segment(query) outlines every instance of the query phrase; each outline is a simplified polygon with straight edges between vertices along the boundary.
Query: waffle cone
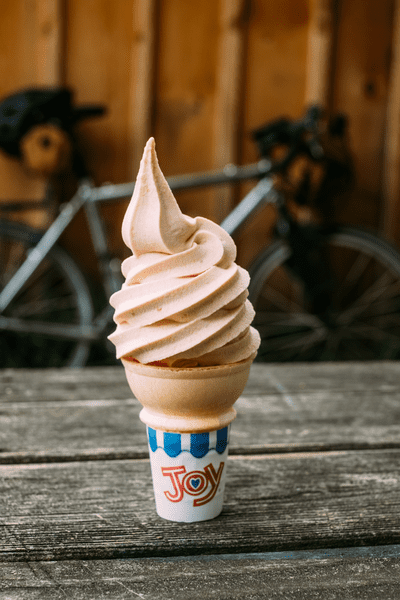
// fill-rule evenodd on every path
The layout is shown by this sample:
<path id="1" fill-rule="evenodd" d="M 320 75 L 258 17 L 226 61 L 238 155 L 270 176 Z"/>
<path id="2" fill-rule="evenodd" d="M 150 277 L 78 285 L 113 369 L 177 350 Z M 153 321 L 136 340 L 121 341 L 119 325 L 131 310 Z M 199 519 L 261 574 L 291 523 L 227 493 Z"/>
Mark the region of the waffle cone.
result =
<path id="1" fill-rule="evenodd" d="M 128 383 L 133 393 L 143 406 L 139 418 L 149 427 L 165 431 L 187 433 L 197 433 L 214 431 L 225 427 L 234 420 L 236 413 L 233 405 L 244 390 L 255 355 L 246 360 L 228 365 L 187 368 L 171 368 L 146 365 L 121 358 L 124 366 Z"/>

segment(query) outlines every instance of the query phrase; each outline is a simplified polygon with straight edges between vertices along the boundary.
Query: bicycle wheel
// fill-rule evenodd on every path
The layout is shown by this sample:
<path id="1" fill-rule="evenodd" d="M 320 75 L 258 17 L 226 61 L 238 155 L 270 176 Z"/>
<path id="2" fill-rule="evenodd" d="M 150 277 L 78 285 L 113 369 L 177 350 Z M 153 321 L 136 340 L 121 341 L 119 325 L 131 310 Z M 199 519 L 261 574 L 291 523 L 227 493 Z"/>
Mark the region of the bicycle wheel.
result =
<path id="1" fill-rule="evenodd" d="M 68 336 L 67 329 L 72 325 L 83 326 L 91 324 L 93 315 L 91 297 L 82 274 L 70 256 L 59 247 L 53 247 L 39 267 L 0 317 L 0 367 L 19 367 L 34 368 L 67 366 L 78 367 L 85 365 L 91 343 Z M 41 237 L 35 230 L 11 222 L 0 222 L 0 290 L 4 287 Z M 63 325 L 65 325 L 65 335 L 63 335 Z"/>
<path id="2" fill-rule="evenodd" d="M 400 254 L 387 243 L 375 236 L 361 230 L 339 227 L 324 236 L 323 250 L 329 262 L 330 278 L 333 283 L 326 312 L 327 318 L 323 318 L 313 313 L 302 282 L 291 271 L 287 263 L 292 251 L 284 241 L 277 241 L 261 255 L 251 270 L 249 297 L 256 311 L 254 325 L 259 331 L 262 339 L 258 359 L 267 362 L 303 361 L 366 360 L 394 359 L 400 357 Z"/>

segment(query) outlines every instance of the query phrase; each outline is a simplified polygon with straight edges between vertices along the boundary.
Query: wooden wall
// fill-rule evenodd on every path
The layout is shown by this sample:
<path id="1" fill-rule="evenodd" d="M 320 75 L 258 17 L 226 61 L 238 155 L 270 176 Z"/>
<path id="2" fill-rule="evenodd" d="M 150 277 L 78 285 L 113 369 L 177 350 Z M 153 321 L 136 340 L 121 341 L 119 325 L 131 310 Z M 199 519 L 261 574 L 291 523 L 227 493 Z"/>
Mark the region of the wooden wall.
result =
<path id="1" fill-rule="evenodd" d="M 98 184 L 107 181 L 120 182 L 134 179 L 145 142 L 151 134 L 155 136 L 160 164 L 166 175 L 220 167 L 229 162 L 255 161 L 258 155 L 249 135 L 252 129 L 279 115 L 298 117 L 310 102 L 320 102 L 331 111 L 345 111 L 350 117 L 350 140 L 357 172 L 357 187 L 349 204 L 340 208 L 339 219 L 382 229 L 388 237 L 400 245 L 400 0 L 221 0 L 26 0 L 0 0 L 0 98 L 24 86 L 65 84 L 74 88 L 77 103 L 104 103 L 109 109 L 106 117 L 85 123 L 80 129 L 86 156 Z M 220 221 L 238 199 L 238 192 L 227 188 L 179 193 L 178 200 L 185 213 L 198 214 Z M 16 162 L 0 155 L 0 199 L 40 197 L 44 182 L 27 175 Z M 268 211 L 239 239 L 240 261 L 248 265 L 258 248 L 264 244 L 270 218 Z M 125 205 L 111 207 L 105 212 L 116 250 L 122 251 L 119 229 Z M 83 219 L 73 228 L 67 243 L 77 252 L 86 247 Z"/>

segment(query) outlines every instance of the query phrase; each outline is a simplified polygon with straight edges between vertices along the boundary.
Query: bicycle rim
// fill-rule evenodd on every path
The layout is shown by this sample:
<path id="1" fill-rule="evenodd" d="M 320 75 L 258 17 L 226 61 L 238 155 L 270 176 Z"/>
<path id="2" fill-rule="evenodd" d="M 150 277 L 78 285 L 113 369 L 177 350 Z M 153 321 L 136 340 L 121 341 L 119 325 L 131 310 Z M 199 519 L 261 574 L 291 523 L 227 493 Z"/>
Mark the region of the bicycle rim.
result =
<path id="1" fill-rule="evenodd" d="M 323 318 L 313 313 L 303 282 L 294 276 L 287 264 L 292 251 L 284 241 L 278 241 L 262 255 L 251 270 L 252 275 L 249 290 L 249 297 L 256 311 L 254 326 L 259 330 L 262 341 L 257 360 L 269 362 L 306 361 L 371 360 L 395 359 L 400 357 L 400 256 L 389 244 L 375 236 L 360 230 L 348 228 L 339 228 L 325 237 L 324 250 L 329 261 L 332 285 L 326 314 Z"/>
<path id="2" fill-rule="evenodd" d="M 64 324 L 82 326 L 91 325 L 93 316 L 91 297 L 82 274 L 70 256 L 60 248 L 54 246 L 37 270 L 14 299 L 2 316 L 11 320 L 0 321 L 0 367 L 36 368 L 68 366 L 73 367 L 83 366 L 87 360 L 90 344 L 87 340 L 75 340 L 45 331 L 47 326 L 56 325 L 58 333 Z M 0 226 L 0 288 L 2 289 L 23 262 L 40 237 L 35 230 L 14 223 L 2 222 Z M 21 325 L 13 329 L 12 318 Z M 39 332 L 27 331 L 39 327 Z"/>

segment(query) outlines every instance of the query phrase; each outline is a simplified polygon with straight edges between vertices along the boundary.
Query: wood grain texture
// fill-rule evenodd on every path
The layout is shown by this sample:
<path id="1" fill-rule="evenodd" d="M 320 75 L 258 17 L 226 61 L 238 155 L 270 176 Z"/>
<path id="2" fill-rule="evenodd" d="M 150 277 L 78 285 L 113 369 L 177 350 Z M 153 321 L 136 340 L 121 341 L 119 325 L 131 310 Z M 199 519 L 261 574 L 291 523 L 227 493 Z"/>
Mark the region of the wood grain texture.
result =
<path id="1" fill-rule="evenodd" d="M 358 452 L 311 453 L 231 458 L 228 467 L 228 479 L 223 512 L 217 519 L 207 522 L 188 524 L 171 523 L 160 519 L 155 512 L 149 462 L 145 460 L 123 461 L 107 461 L 0 467 L 0 477 L 3 492 L 0 498 L 0 561 L 74 559 L 129 558 L 151 556 L 179 556 L 186 555 L 276 551 L 400 543 L 399 507 L 400 501 L 400 483 L 398 473 L 399 449 Z"/>
<path id="2" fill-rule="evenodd" d="M 19 89 L 34 85 L 37 79 L 37 51 L 36 2 L 19 1 L 15 2 L 3 2 L 1 6 L 0 33 L 0 99 L 4 98 Z M 39 200 L 43 197 L 45 186 L 42 178 L 33 177 L 24 171 L 20 163 L 15 159 L 9 157 L 0 151 L 0 202 L 15 199 L 35 199 Z M 30 210 L 19 215 L 20 220 L 38 227 L 43 226 L 45 221 L 42 211 L 34 211 Z"/>
<path id="3" fill-rule="evenodd" d="M 67 53 L 64 60 L 65 84 L 74 90 L 76 104 L 99 104 L 105 106 L 106 114 L 100 118 L 88 119 L 77 125 L 76 134 L 88 171 L 97 185 L 107 182 L 118 183 L 132 180 L 132 100 L 131 96 L 134 36 L 132 0 L 122 0 L 112 3 L 107 0 L 89 0 L 85 2 L 73 0 L 65 3 L 66 35 Z M 82 269 L 98 280 L 98 266 L 93 252 L 88 250 L 89 232 L 85 215 L 80 213 L 68 228 L 63 237 L 63 242 Z M 122 258 L 128 254 L 121 237 L 121 225 L 129 198 L 124 202 L 116 202 L 101 207 L 111 252 Z"/>
<path id="4" fill-rule="evenodd" d="M 244 77 L 242 108 L 242 131 L 240 139 L 240 162 L 254 162 L 259 159 L 258 149 L 252 140 L 251 131 L 279 117 L 299 118 L 304 108 L 306 85 L 306 71 L 310 17 L 309 2 L 302 0 L 296 2 L 252 0 L 250 4 L 250 14 L 246 50 L 246 67 Z M 276 216 L 274 208 L 268 207 L 249 223 L 237 239 L 239 263 L 247 268 L 253 261 L 259 252 L 267 245 Z M 239 198 L 243 197 L 251 188 L 251 184 L 244 184 L 241 188 Z"/>
<path id="5" fill-rule="evenodd" d="M 214 106 L 213 131 L 213 143 L 212 150 L 214 167 L 223 168 L 228 164 L 237 164 L 239 152 L 238 146 L 241 120 L 241 108 L 244 70 L 246 55 L 245 51 L 246 43 L 246 33 L 249 15 L 248 0 L 221 0 L 218 17 L 219 28 L 216 73 L 216 96 Z M 220 224 L 233 208 L 234 186 L 227 186 L 219 186 L 214 191 L 214 201 L 213 220 Z"/>
<path id="6" fill-rule="evenodd" d="M 400 361 L 350 362 L 295 363 L 293 364 L 253 363 L 249 379 L 245 389 L 245 396 L 254 395 L 283 393 L 334 392 L 356 392 L 375 391 L 379 394 L 383 392 L 396 392 L 400 378 Z M 125 399 L 133 396 L 125 379 L 123 366 L 115 367 L 89 367 L 82 369 L 46 369 L 42 370 L 0 369 L 0 402 L 38 401 L 47 401 L 110 399 Z"/>
<path id="7" fill-rule="evenodd" d="M 132 49 L 134 37 L 132 0 L 121 0 L 117 3 L 111 3 L 107 0 L 89 0 L 84 3 L 72 0 L 66 3 L 66 17 L 68 24 L 66 39 L 68 53 L 65 58 L 65 83 L 76 91 L 76 103 L 105 104 L 108 113 L 101 119 L 91 119 L 79 126 L 79 137 L 90 172 L 98 183 L 106 181 L 119 182 L 129 180 L 131 176 L 130 131 L 127 124 L 131 114 L 130 93 L 132 62 Z"/>
<path id="8" fill-rule="evenodd" d="M 241 163 L 257 160 L 257 151 L 249 135 L 252 129 L 282 114 L 297 118 L 309 102 L 317 100 L 348 114 L 359 185 L 350 204 L 338 205 L 338 219 L 376 227 L 382 215 L 382 182 L 387 206 L 386 232 L 398 243 L 399 233 L 395 225 L 388 225 L 398 214 L 396 165 L 400 162 L 397 137 L 398 64 L 398 17 L 394 11 L 398 1 L 352 0 L 338 2 L 334 0 L 240 0 L 189 2 L 185 0 L 120 0 L 114 3 L 109 0 L 53 0 L 19 0 L 3 2 L 0 29 L 0 98 L 25 86 L 58 83 L 72 86 L 80 102 L 104 102 L 110 111 L 102 121 L 89 121 L 80 127 L 78 136 L 95 182 L 133 180 L 146 137 L 156 135 L 162 168 L 169 174 L 214 168 L 234 154 Z M 233 198 L 221 189 L 183 192 L 178 197 L 184 212 L 193 215 L 200 213 L 218 220 L 242 194 L 234 192 Z M 44 185 L 0 157 L 1 196 L 5 198 L 40 197 Z M 249 226 L 246 237 L 238 239 L 240 261 L 248 266 L 267 241 L 274 215 L 267 213 Z M 107 214 L 113 248 L 123 256 L 119 228 L 124 208 Z M 70 249 L 88 236 L 82 219 L 66 243 Z M 22 216 L 37 226 L 44 224 L 38 212 Z M 333 19 L 338 21 L 337 44 Z M 85 266 L 94 273 L 93 265 Z"/>
<path id="9" fill-rule="evenodd" d="M 160 520 L 155 511 L 149 461 L 145 458 L 144 428 L 138 420 L 139 405 L 131 396 L 122 368 L 26 371 L 22 370 L 0 370 L 0 431 L 7 434 L 0 439 L 8 444 L 10 464 L 0 466 L 0 600 L 119 598 L 179 599 L 211 597 L 236 600 L 247 597 L 289 600 L 374 599 L 397 600 L 400 560 L 399 396 L 400 362 L 292 365 L 254 365 L 244 394 L 238 402 L 239 416 L 234 426 L 223 513 L 210 522 L 182 524 Z M 354 449 L 328 451 L 332 444 L 339 448 L 345 444 Z"/>
<path id="10" fill-rule="evenodd" d="M 215 0 L 204 0 L 194 5 L 186 0 L 176 0 L 172 2 L 160 0 L 158 12 L 158 47 L 154 107 L 154 126 L 153 131 L 156 141 L 156 147 L 161 168 L 166 176 L 205 170 L 213 168 L 213 126 L 216 92 L 216 73 L 218 46 L 218 13 L 219 7 Z M 183 213 L 193 216 L 213 217 L 215 195 L 207 188 L 179 192 L 176 196 Z"/>
<path id="11" fill-rule="evenodd" d="M 21 563 L 0 563 L 2 583 L 1 599 L 23 600 L 35 598 L 56 600 L 71 596 L 77 600 L 96 600 L 101 597 L 119 600 L 137 597 L 147 600 L 187 600 L 189 589 L 191 599 L 214 598 L 221 600 L 239 600 L 250 598 L 274 600 L 335 600 L 340 597 L 349 600 L 363 599 L 374 600 L 397 600 L 400 574 L 400 561 L 393 547 L 355 549 L 354 555 L 345 550 L 328 549 L 321 552 L 270 553 L 166 558 L 162 559 L 131 559 L 107 561 L 76 561 Z"/>
<path id="12" fill-rule="evenodd" d="M 335 70 L 333 79 L 332 110 L 345 112 L 349 119 L 350 146 L 353 154 L 356 184 L 351 201 L 338 207 L 338 220 L 377 229 L 383 215 L 382 189 L 383 145 L 389 89 L 393 15 L 393 0 L 377 3 L 372 0 L 349 0 L 339 4 L 337 50 L 335 60 Z"/>
<path id="13" fill-rule="evenodd" d="M 399 210 L 398 199 L 400 194 L 400 114 L 398 109 L 400 100 L 400 2 L 396 0 L 394 6 L 392 43 L 392 54 L 386 118 L 386 128 L 384 142 L 383 173 L 383 194 L 384 200 L 383 231 L 386 236 L 393 241 L 399 239 Z"/>
<path id="14" fill-rule="evenodd" d="M 132 49 L 132 70 L 130 94 L 131 104 L 128 126 L 130 133 L 132 154 L 130 179 L 134 180 L 137 174 L 144 147 L 152 132 L 154 89 L 154 82 L 156 58 L 156 30 L 157 22 L 155 18 L 156 12 L 156 0 L 139 0 L 133 4 L 133 15 L 134 41 Z"/>
<path id="15" fill-rule="evenodd" d="M 36 5 L 36 20 L 37 32 L 36 36 L 37 74 L 37 81 L 38 85 L 51 86 L 62 84 L 63 77 L 62 68 L 62 56 L 65 55 L 63 44 L 64 40 L 63 0 L 37 0 Z"/>
<path id="16" fill-rule="evenodd" d="M 369 364 L 354 364 L 278 366 L 253 365 L 248 385 L 236 405 L 238 416 L 232 427 L 230 451 L 232 455 L 320 450 L 400 447 L 400 393 L 398 389 L 399 365 L 394 363 L 378 363 L 373 369 Z M 126 382 L 123 369 L 110 367 L 101 369 L 28 371 L 18 370 L 0 371 L 0 385 L 4 391 L 0 398 L 0 464 L 55 461 L 142 458 L 148 455 L 145 427 L 138 418 L 142 406 L 134 399 Z"/>
<path id="17" fill-rule="evenodd" d="M 305 105 L 317 104 L 328 108 L 330 99 L 330 94 L 335 28 L 335 7 L 336 3 L 332 0 L 312 0 L 310 7 L 310 22 L 308 32 L 308 47 L 306 69 L 306 78 L 305 101 Z"/>

